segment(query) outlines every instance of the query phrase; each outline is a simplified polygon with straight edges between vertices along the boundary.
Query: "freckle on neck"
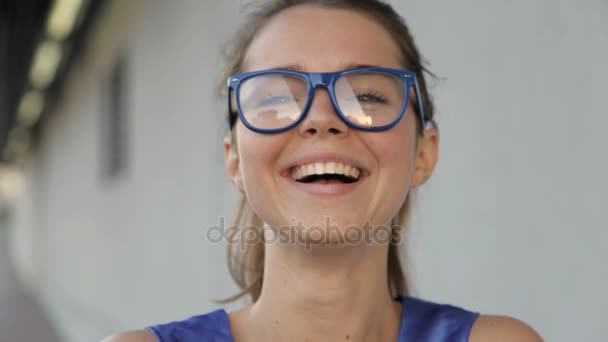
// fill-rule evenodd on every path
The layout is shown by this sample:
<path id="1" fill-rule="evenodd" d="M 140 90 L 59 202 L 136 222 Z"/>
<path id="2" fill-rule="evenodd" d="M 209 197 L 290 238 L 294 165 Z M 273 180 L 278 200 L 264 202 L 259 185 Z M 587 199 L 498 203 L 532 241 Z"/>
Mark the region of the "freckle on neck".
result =
<path id="1" fill-rule="evenodd" d="M 350 338 L 350 335 L 346 335 L 345 338 L 347 340 L 351 339 Z"/>

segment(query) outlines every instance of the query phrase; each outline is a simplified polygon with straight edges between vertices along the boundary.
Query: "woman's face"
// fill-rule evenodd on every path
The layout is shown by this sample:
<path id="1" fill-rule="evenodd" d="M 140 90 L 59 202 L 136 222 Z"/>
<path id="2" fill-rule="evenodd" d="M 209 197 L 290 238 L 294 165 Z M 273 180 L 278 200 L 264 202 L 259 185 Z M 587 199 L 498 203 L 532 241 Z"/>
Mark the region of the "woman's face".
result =
<path id="1" fill-rule="evenodd" d="M 374 226 L 387 224 L 403 204 L 409 188 L 423 183 L 430 174 L 435 163 L 437 139 L 435 133 L 426 133 L 417 146 L 417 124 L 412 99 L 403 120 L 394 128 L 380 132 L 364 132 L 349 127 L 336 115 L 326 90 L 317 90 L 307 116 L 297 127 L 280 134 L 259 134 L 249 130 L 239 120 L 235 126 L 237 159 L 227 157 L 228 175 L 246 196 L 252 208 L 267 225 L 278 227 L 302 223 L 307 235 L 312 232 L 311 227 L 319 227 L 315 234 L 327 232 L 329 222 L 338 233 L 350 227 L 362 227 L 366 222 Z M 247 52 L 244 65 L 245 71 L 290 67 L 310 72 L 328 72 L 341 70 L 360 65 L 402 68 L 400 51 L 388 32 L 373 20 L 354 11 L 310 6 L 296 6 L 275 16 L 255 37 Z M 300 183 L 292 178 L 292 168 L 315 162 L 334 162 L 358 167 L 361 173 L 355 183 L 347 184 L 337 181 L 328 182 Z M 429 141 L 435 145 L 428 148 Z"/>

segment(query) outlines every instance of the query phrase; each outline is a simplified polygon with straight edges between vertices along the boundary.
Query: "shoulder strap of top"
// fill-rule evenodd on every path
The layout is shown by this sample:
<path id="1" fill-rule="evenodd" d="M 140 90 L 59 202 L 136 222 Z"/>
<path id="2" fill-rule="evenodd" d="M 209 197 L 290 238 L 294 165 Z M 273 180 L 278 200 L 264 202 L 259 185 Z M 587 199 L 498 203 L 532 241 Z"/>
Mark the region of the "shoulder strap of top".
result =
<path id="1" fill-rule="evenodd" d="M 185 320 L 156 325 L 145 328 L 154 334 L 159 342 L 198 342 L 202 341 L 215 342 L 233 342 L 233 338 L 231 332 L 227 312 L 223 309 L 217 309 L 217 310 L 201 315 L 191 317 Z"/>
<path id="2" fill-rule="evenodd" d="M 412 341 L 442 341 L 467 342 L 471 328 L 479 314 L 449 305 L 433 303 L 409 296 L 399 296 L 398 299 L 403 303 L 401 327 L 399 334 L 399 342 Z"/>

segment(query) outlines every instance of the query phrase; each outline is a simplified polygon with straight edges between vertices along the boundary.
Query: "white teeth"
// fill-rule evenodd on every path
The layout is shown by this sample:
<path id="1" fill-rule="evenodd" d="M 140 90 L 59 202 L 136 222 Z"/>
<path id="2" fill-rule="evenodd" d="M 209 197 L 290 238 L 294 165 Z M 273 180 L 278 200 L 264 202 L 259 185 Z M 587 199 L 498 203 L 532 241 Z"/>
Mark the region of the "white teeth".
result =
<path id="1" fill-rule="evenodd" d="M 315 169 L 314 164 L 309 164 L 305 170 L 304 175 L 304 177 L 308 175 L 312 175 L 315 174 Z"/>
<path id="2" fill-rule="evenodd" d="M 338 163 L 337 162 L 336 167 L 335 173 L 338 174 L 344 174 L 344 164 Z"/>
<path id="3" fill-rule="evenodd" d="M 292 168 L 291 175 L 294 180 L 299 180 L 306 177 L 311 175 L 336 174 L 344 175 L 356 179 L 358 179 L 361 173 L 360 169 L 356 167 L 351 165 L 347 165 L 337 162 L 328 162 L 324 163 L 320 162 L 313 163 L 299 166 Z"/>
<path id="4" fill-rule="evenodd" d="M 325 173 L 325 167 L 323 163 L 315 163 L 315 171 L 317 175 L 321 175 Z"/>
<path id="5" fill-rule="evenodd" d="M 352 167 L 349 165 L 345 165 L 344 171 L 344 175 L 350 176 L 351 175 L 351 171 Z"/>

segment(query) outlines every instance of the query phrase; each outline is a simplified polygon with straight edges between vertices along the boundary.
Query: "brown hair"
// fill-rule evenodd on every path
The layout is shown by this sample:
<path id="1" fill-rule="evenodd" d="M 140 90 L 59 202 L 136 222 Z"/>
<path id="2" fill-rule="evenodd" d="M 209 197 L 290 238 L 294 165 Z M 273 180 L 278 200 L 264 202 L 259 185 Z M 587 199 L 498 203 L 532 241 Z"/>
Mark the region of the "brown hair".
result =
<path id="1" fill-rule="evenodd" d="M 225 81 L 230 75 L 242 72 L 245 55 L 253 39 L 263 26 L 278 13 L 297 5 L 314 5 L 331 8 L 352 10 L 367 15 L 385 28 L 397 45 L 402 55 L 403 68 L 416 72 L 425 119 L 436 127 L 434 120 L 434 106 L 426 85 L 425 73 L 435 77 L 426 67 L 404 20 L 390 5 L 378 0 L 269 0 L 252 12 L 226 52 L 226 67 L 223 74 L 220 92 L 224 94 Z M 236 243 L 228 243 L 228 262 L 230 274 L 242 291 L 220 302 L 224 303 L 232 301 L 248 294 L 254 303 L 261 293 L 262 285 L 265 248 L 263 239 L 256 238 L 254 243 L 243 245 Z M 408 282 L 400 260 L 398 243 L 389 244 L 387 267 L 389 290 L 392 296 L 410 293 Z M 230 235 L 231 239 L 242 232 L 243 227 L 258 227 L 256 234 L 261 234 L 262 221 L 250 207 L 244 195 L 238 206 Z M 392 228 L 391 234 L 395 240 L 402 234 L 402 230 L 409 221 L 412 193 L 411 189 L 404 203 L 391 222 Z M 232 147 L 236 141 L 233 129 L 238 117 L 237 112 L 229 112 L 227 118 L 231 133 Z"/>

